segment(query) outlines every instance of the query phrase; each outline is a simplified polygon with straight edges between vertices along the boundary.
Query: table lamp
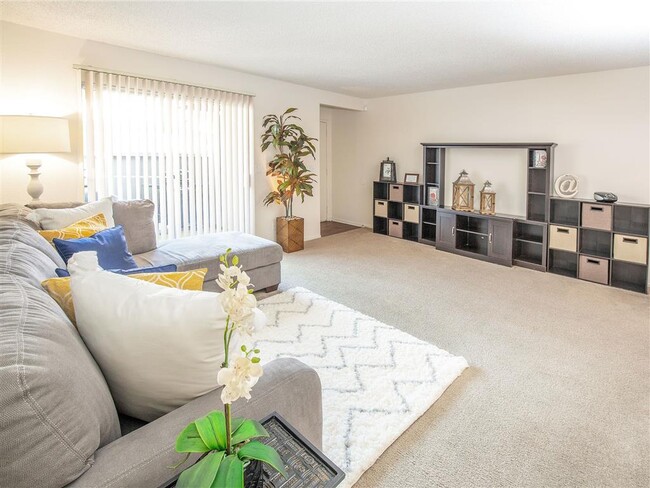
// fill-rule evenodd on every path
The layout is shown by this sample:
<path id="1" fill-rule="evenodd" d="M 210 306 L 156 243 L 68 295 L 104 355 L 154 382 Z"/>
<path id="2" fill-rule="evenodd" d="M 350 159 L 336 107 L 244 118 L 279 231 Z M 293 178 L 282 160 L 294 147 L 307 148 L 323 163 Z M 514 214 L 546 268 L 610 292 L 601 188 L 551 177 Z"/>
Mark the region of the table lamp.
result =
<path id="1" fill-rule="evenodd" d="M 69 123 L 68 119 L 63 118 L 27 115 L 23 116 L 9 115 L 0 115 L 0 154 L 28 154 L 37 156 L 44 153 L 65 153 L 70 152 L 70 144 Z M 38 157 L 27 159 L 26 165 L 29 169 L 30 180 L 26 190 L 32 198 L 32 202 L 38 202 L 43 190 L 43 185 L 39 180 L 41 161 Z"/>

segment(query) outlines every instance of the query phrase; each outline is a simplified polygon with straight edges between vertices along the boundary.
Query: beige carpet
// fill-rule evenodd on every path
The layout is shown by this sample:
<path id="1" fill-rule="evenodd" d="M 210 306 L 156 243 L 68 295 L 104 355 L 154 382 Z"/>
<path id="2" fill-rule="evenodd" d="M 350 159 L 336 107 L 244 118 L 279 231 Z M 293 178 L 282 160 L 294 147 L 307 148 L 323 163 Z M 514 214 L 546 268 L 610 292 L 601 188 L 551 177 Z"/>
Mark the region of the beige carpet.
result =
<path id="1" fill-rule="evenodd" d="M 650 396 L 650 302 L 647 296 L 518 267 L 508 268 L 452 255 L 420 244 L 372 234 L 368 229 L 360 229 L 308 242 L 304 251 L 284 256 L 282 290 L 300 285 L 468 359 L 470 366 L 433 407 L 393 444 L 355 486 L 360 488 L 399 487 L 583 486 L 646 487 L 650 484 L 649 414 Z"/>

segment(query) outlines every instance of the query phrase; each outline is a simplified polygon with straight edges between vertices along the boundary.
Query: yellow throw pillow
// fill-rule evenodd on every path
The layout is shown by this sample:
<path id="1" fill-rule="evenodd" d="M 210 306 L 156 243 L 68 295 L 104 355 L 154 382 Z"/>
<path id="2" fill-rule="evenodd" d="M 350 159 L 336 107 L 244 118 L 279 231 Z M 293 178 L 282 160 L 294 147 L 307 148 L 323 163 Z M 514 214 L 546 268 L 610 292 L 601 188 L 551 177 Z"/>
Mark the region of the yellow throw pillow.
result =
<path id="1" fill-rule="evenodd" d="M 176 288 L 185 290 L 198 291 L 202 290 L 205 276 L 207 272 L 207 268 L 203 268 L 184 272 L 150 273 L 132 274 L 127 276 L 131 278 L 147 281 L 152 283 L 171 288 Z M 76 321 L 69 277 L 53 278 L 46 280 L 41 283 L 43 287 L 62 309 L 76 327 Z"/>
<path id="2" fill-rule="evenodd" d="M 52 244 L 54 238 L 65 239 L 73 239 L 86 237 L 90 237 L 100 231 L 107 229 L 107 223 L 104 214 L 100 213 L 91 217 L 78 221 L 65 228 L 56 230 L 42 230 L 37 232 Z"/>

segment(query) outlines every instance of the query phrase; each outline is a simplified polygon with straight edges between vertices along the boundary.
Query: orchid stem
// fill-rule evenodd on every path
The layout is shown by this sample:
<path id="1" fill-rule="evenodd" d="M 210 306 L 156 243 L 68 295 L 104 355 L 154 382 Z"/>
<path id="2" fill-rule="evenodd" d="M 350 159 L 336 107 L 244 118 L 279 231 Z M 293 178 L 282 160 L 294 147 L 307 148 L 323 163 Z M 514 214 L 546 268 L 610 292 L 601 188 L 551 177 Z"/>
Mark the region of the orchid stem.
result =
<path id="1" fill-rule="evenodd" d="M 231 406 L 228 402 L 225 406 L 225 412 L 226 434 L 226 455 L 232 455 L 231 436 Z"/>

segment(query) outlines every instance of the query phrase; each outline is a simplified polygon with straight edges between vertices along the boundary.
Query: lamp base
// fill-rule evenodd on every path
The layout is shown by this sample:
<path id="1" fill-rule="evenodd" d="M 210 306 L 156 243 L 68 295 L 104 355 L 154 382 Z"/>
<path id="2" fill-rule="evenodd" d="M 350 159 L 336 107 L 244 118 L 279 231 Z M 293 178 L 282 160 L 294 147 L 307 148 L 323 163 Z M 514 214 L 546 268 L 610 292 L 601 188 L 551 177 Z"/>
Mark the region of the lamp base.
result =
<path id="1" fill-rule="evenodd" d="M 28 174 L 30 178 L 27 188 L 27 192 L 32 198 L 32 203 L 41 201 L 39 199 L 42 194 L 44 189 L 42 183 L 39 181 L 40 171 L 39 171 L 42 164 L 40 160 L 28 160 L 26 165 L 30 170 Z"/>

